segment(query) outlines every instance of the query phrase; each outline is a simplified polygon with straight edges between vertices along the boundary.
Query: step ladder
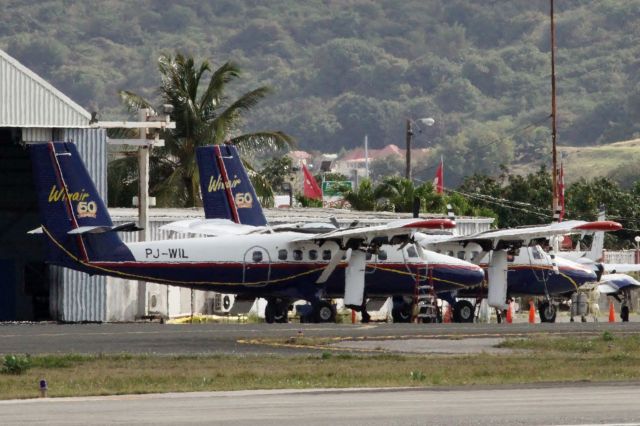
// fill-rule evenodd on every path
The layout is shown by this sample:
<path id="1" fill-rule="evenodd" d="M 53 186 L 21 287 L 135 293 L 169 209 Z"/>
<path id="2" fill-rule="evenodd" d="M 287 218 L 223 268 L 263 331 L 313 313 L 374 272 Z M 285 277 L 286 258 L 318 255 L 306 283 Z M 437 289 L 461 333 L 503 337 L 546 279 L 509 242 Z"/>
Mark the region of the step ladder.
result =
<path id="1" fill-rule="evenodd" d="M 426 323 L 434 323 L 438 321 L 439 314 L 438 310 L 437 299 L 433 283 L 432 270 L 426 268 L 425 274 L 418 273 L 416 277 L 415 299 L 416 313 L 415 318 L 417 322 Z"/>

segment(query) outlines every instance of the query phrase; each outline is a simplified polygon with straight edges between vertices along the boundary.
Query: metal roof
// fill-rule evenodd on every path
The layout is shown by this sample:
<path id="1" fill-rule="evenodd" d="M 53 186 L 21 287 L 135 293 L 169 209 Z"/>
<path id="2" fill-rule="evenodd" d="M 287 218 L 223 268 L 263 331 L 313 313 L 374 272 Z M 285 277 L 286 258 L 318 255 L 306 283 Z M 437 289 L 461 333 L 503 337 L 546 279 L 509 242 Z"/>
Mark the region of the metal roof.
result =
<path id="1" fill-rule="evenodd" d="M 90 113 L 69 98 L 46 81 L 0 49 L 0 127 L 32 127 L 55 128 L 81 128 L 88 127 L 91 117 Z"/>
<path id="2" fill-rule="evenodd" d="M 340 224 L 346 225 L 357 219 L 361 226 L 375 225 L 397 219 L 407 219 L 412 217 L 411 213 L 376 212 L 356 211 L 341 209 L 307 208 L 268 208 L 263 210 L 269 223 L 273 225 L 284 223 L 309 222 L 327 222 L 331 216 L 336 218 Z M 150 220 L 156 222 L 169 222 L 186 219 L 204 218 L 203 208 L 150 208 L 149 213 Z M 137 221 L 137 209 L 129 208 L 109 208 L 109 212 L 115 222 Z M 458 225 L 466 223 L 483 225 L 488 229 L 493 222 L 494 218 L 457 216 L 455 221 Z M 439 218 L 446 217 L 446 214 L 437 214 L 421 213 L 419 217 L 428 218 Z"/>

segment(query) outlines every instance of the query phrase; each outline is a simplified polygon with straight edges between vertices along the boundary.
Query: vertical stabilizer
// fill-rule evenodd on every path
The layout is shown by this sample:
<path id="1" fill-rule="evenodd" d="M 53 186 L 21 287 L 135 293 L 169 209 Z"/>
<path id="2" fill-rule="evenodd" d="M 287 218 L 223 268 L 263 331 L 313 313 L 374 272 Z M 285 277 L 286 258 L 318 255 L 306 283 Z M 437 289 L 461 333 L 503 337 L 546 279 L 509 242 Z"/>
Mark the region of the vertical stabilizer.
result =
<path id="1" fill-rule="evenodd" d="M 113 225 L 106 207 L 98 193 L 77 151 L 75 144 L 62 142 L 50 142 L 29 145 L 42 227 L 48 244 L 48 261 L 68 266 L 77 262 L 86 262 L 94 260 L 131 260 L 132 256 L 128 249 L 116 234 L 110 231 Z"/>
<path id="2" fill-rule="evenodd" d="M 196 152 L 200 177 L 200 182 L 205 214 L 206 219 L 228 219 L 240 224 L 258 226 L 265 226 L 267 222 L 256 194 L 236 148 L 230 145 L 214 145 L 197 148 Z"/>
<path id="3" fill-rule="evenodd" d="M 603 231 L 599 231 L 594 233 L 590 250 L 587 254 L 588 258 L 594 261 L 602 261 L 605 235 Z M 606 214 L 605 207 L 601 206 L 598 216 L 598 221 L 604 221 L 606 218 Z"/>

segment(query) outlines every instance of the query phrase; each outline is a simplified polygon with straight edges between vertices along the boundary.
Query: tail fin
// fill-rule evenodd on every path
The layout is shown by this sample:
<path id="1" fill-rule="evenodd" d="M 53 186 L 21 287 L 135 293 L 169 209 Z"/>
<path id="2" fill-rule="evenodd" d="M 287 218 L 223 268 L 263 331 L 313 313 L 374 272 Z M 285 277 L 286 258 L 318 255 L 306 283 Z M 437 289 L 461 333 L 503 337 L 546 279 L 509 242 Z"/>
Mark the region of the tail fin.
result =
<path id="1" fill-rule="evenodd" d="M 603 231 L 594 232 L 590 250 L 586 255 L 586 257 L 594 261 L 601 261 L 603 256 L 604 240 L 605 236 Z M 604 221 L 606 217 L 606 211 L 604 206 L 601 206 L 599 212 L 598 217 L 598 221 Z"/>
<path id="2" fill-rule="evenodd" d="M 133 260 L 131 252 L 113 231 L 113 224 L 106 207 L 99 195 L 73 143 L 51 142 L 30 145 L 30 150 L 39 206 L 42 229 L 48 240 L 48 254 L 47 259 L 51 262 L 71 267 L 78 262 L 87 262 L 93 260 Z"/>
<path id="3" fill-rule="evenodd" d="M 253 187 L 236 148 L 230 145 L 214 145 L 197 148 L 196 152 L 200 177 L 200 182 L 206 219 L 228 219 L 240 224 L 258 226 L 265 226 L 267 222 Z"/>

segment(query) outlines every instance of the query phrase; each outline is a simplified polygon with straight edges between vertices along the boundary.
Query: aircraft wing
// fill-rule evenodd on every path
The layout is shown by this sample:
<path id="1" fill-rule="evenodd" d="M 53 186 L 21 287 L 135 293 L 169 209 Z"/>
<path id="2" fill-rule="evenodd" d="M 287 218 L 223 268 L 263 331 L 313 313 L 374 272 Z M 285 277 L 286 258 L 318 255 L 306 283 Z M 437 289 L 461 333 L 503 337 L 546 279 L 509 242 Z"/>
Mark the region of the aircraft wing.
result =
<path id="1" fill-rule="evenodd" d="M 634 272 L 640 272 L 640 264 L 612 264 L 606 263 L 602 265 L 605 267 L 605 272 L 615 273 L 617 272 L 621 273 Z"/>
<path id="2" fill-rule="evenodd" d="M 405 241 L 415 232 L 420 230 L 424 233 L 442 233 L 446 230 L 455 227 L 455 222 L 449 219 L 421 219 L 417 219 L 395 220 L 383 225 L 379 225 L 368 227 L 359 227 L 355 228 L 339 229 L 324 233 L 314 234 L 296 239 L 293 241 L 335 241 L 339 243 L 345 242 L 350 240 L 357 241 L 364 245 L 374 242 L 378 242 L 381 244 L 393 244 L 397 241 L 398 244 Z M 407 237 L 399 239 L 397 238 L 394 242 L 394 237 Z"/>
<path id="3" fill-rule="evenodd" d="M 598 221 L 590 222 L 573 220 L 548 225 L 532 226 L 497 230 L 478 233 L 467 236 L 463 236 L 446 238 L 435 238 L 431 237 L 425 238 L 421 241 L 424 244 L 434 244 L 434 245 L 453 242 L 464 243 L 477 242 L 485 251 L 507 248 L 511 246 L 516 246 L 529 245 L 532 240 L 545 239 L 555 235 L 578 234 L 585 234 L 600 231 L 615 231 L 621 229 L 622 225 L 616 222 L 610 221 Z"/>
<path id="4" fill-rule="evenodd" d="M 169 223 L 160 227 L 161 230 L 180 232 L 181 233 L 206 235 L 210 236 L 233 235 L 244 235 L 261 231 L 267 227 L 239 224 L 227 219 L 189 219 Z"/>
<path id="5" fill-rule="evenodd" d="M 600 285 L 599 283 L 598 287 L 598 291 L 603 294 L 617 294 L 621 290 L 628 287 L 636 288 L 640 287 L 640 282 L 626 274 L 606 274 L 601 277 Z"/>

